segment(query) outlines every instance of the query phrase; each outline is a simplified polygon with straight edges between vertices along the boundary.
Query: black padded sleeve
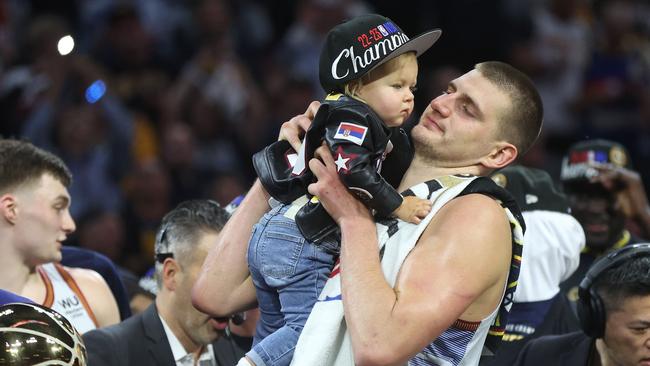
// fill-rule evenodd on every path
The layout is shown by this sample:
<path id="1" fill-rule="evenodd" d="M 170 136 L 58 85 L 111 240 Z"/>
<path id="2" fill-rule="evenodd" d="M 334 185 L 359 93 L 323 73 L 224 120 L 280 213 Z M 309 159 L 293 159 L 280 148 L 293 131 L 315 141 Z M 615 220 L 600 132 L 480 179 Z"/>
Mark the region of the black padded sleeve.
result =
<path id="1" fill-rule="evenodd" d="M 330 113 L 325 131 L 325 139 L 331 150 L 334 159 L 337 164 L 337 170 L 344 184 L 358 195 L 368 206 L 377 211 L 379 215 L 388 216 L 401 205 L 403 198 L 378 172 L 378 164 L 385 149 L 385 145 L 381 146 L 383 141 L 374 141 L 377 136 L 371 128 L 381 128 L 381 126 L 370 126 L 366 118 L 357 112 L 341 109 L 333 109 Z M 353 125 L 352 129 L 346 137 L 342 123 Z"/>

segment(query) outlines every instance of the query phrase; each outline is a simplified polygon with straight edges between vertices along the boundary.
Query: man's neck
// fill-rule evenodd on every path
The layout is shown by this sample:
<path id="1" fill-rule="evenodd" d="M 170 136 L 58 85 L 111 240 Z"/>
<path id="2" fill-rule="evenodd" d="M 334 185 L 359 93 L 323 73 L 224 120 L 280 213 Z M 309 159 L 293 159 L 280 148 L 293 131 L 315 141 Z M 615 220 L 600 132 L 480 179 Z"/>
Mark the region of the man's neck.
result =
<path id="1" fill-rule="evenodd" d="M 449 167 L 441 167 L 432 161 L 420 158 L 416 155 L 404 176 L 397 190 L 401 192 L 417 184 L 421 183 L 440 177 L 448 175 L 460 174 L 481 175 L 481 169 L 477 166 Z"/>
<path id="2" fill-rule="evenodd" d="M 158 312 L 168 326 L 186 351 L 188 353 L 192 353 L 198 357 L 202 349 L 201 345 L 193 342 L 183 329 L 179 323 L 178 318 L 175 317 L 173 313 L 173 305 L 171 299 L 171 295 L 160 291 L 155 301 Z"/>
<path id="3" fill-rule="evenodd" d="M 4 241 L 0 245 L 3 248 L 9 248 L 0 257 L 0 268 L 2 268 L 0 278 L 0 288 L 23 296 L 27 296 L 24 293 L 29 282 L 30 282 L 34 279 L 33 277 L 38 275 L 34 268 L 27 266 L 24 261 L 16 255 L 10 242 Z"/>

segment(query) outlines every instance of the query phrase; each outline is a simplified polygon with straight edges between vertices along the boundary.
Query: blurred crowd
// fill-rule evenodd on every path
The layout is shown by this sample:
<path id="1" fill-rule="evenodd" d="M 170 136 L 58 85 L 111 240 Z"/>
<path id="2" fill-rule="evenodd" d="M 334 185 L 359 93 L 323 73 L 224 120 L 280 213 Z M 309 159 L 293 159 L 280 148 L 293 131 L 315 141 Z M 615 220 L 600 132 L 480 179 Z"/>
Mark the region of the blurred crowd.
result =
<path id="1" fill-rule="evenodd" d="M 63 158 L 73 174 L 71 213 L 79 226 L 72 243 L 102 253 L 139 276 L 152 266 L 155 233 L 163 216 L 184 199 L 211 198 L 224 205 L 247 190 L 255 176 L 249 158 L 277 137 L 280 124 L 324 96 L 318 81 L 318 59 L 324 36 L 330 28 L 344 19 L 367 12 L 377 12 L 393 19 L 412 35 L 437 26 L 444 31 L 441 40 L 420 61 L 419 90 L 416 95 L 417 110 L 447 87 L 446 83 L 480 60 L 494 59 L 509 62 L 533 78 L 543 98 L 546 116 L 542 137 L 523 162 L 559 177 L 561 156 L 574 141 L 602 137 L 625 144 L 644 182 L 650 182 L 650 139 L 650 4 L 645 0 L 427 0 L 402 2 L 349 0 L 262 1 L 258 0 L 59 0 L 0 0 L 0 136 L 23 138 Z"/>

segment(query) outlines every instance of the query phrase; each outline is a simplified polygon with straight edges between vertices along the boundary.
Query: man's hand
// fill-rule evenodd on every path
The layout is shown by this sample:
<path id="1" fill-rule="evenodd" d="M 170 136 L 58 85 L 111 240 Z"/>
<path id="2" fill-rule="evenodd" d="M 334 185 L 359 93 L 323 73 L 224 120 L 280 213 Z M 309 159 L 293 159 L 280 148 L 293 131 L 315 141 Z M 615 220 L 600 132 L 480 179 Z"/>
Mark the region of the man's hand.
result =
<path id="1" fill-rule="evenodd" d="M 416 224 L 419 224 L 424 217 L 426 217 L 431 210 L 432 209 L 432 205 L 430 201 L 413 196 L 404 197 L 402 204 L 393 212 L 394 216 L 404 221 Z"/>
<path id="2" fill-rule="evenodd" d="M 342 183 L 336 169 L 336 165 L 329 149 L 323 144 L 314 153 L 315 158 L 311 159 L 309 163 L 309 168 L 317 179 L 317 182 L 313 183 L 308 186 L 308 191 L 312 194 L 318 197 L 320 201 L 328 212 L 340 227 L 341 221 L 347 218 L 355 218 L 362 217 L 373 220 L 367 207 L 354 197 Z"/>
<path id="3" fill-rule="evenodd" d="M 320 106 L 320 102 L 316 101 L 312 101 L 304 114 L 298 115 L 283 123 L 280 130 L 278 141 L 283 140 L 287 140 L 295 151 L 299 151 L 304 134 L 308 129 Z"/>
<path id="4" fill-rule="evenodd" d="M 607 164 L 599 164 L 594 167 L 600 172 L 596 177 L 592 178 L 592 182 L 601 184 L 608 190 L 615 192 L 619 203 L 626 218 L 633 220 L 637 223 L 643 232 L 643 236 L 647 239 L 650 235 L 650 210 L 646 193 L 639 173 L 628 169 Z"/>

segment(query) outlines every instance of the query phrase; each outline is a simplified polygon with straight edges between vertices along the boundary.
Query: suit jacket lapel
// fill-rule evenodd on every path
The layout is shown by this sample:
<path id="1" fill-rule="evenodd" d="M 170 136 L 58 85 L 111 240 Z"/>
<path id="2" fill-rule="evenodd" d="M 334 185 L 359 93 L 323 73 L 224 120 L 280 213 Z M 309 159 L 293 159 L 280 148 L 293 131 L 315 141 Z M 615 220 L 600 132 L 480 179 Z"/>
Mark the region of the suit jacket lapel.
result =
<path id="1" fill-rule="evenodd" d="M 175 361 L 165 332 L 154 302 L 143 313 L 142 321 L 145 331 L 145 335 L 147 339 L 148 351 L 155 362 L 156 365 L 175 365 Z"/>

